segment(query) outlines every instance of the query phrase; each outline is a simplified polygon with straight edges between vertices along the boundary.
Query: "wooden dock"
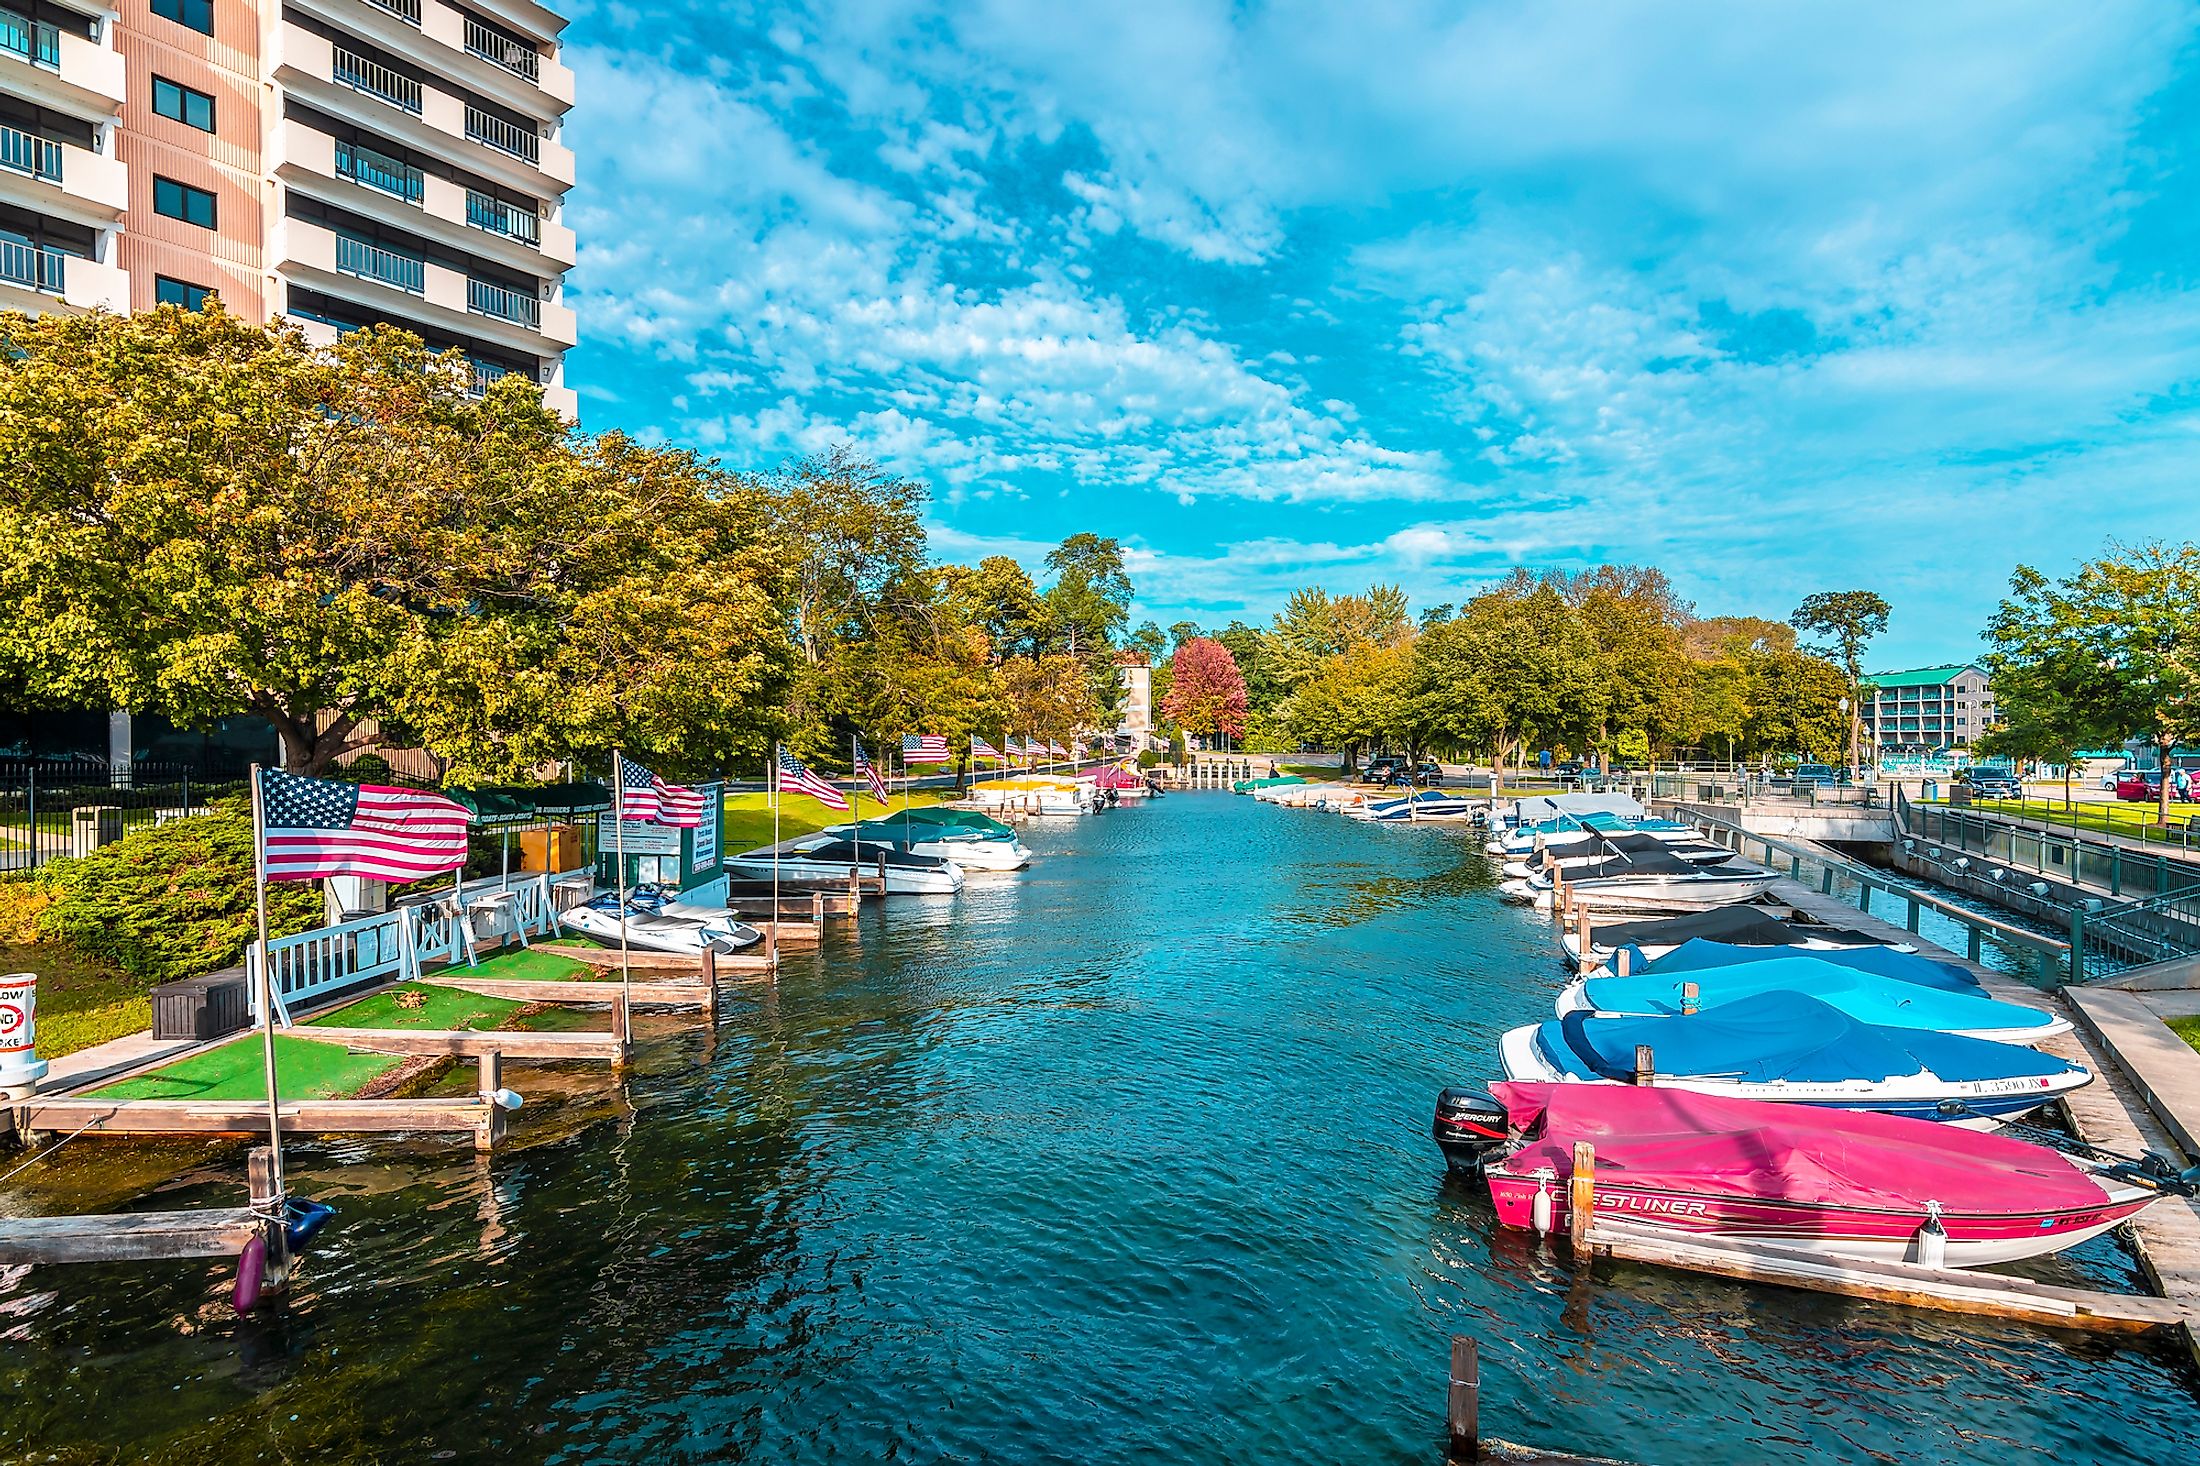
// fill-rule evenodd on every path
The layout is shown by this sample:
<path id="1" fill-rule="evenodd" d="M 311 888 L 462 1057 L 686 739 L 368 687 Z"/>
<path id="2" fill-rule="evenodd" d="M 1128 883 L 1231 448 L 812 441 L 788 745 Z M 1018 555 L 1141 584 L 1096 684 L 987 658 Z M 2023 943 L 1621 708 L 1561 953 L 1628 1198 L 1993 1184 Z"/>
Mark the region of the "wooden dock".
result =
<path id="1" fill-rule="evenodd" d="M 701 982 L 660 979 L 638 980 L 623 985 L 615 980 L 498 979 L 470 977 L 464 968 L 423 975 L 414 981 L 523 1002 L 611 1006 L 620 1000 L 623 986 L 635 1005 L 686 1011 L 711 1011 L 714 1005 L 711 987 Z"/>
<path id="2" fill-rule="evenodd" d="M 413 1030 L 315 1025 L 292 1030 L 295 1036 L 343 1046 L 351 1051 L 403 1055 L 478 1058 L 491 1054 L 502 1058 L 556 1061 L 607 1060 L 621 1065 L 627 1057 L 627 1046 L 612 1032 L 541 1032 L 522 1030 Z"/>
<path id="3" fill-rule="evenodd" d="M 217 1101 L 36 1097 L 10 1106 L 18 1131 L 31 1138 L 94 1134 L 264 1134 L 268 1127 L 268 1104 L 263 1100 Z M 472 1135 L 477 1149 L 487 1150 L 503 1137 L 506 1112 L 486 1094 L 460 1099 L 285 1099 L 281 1107 L 280 1126 L 285 1135 L 374 1134 L 407 1133 Z"/>

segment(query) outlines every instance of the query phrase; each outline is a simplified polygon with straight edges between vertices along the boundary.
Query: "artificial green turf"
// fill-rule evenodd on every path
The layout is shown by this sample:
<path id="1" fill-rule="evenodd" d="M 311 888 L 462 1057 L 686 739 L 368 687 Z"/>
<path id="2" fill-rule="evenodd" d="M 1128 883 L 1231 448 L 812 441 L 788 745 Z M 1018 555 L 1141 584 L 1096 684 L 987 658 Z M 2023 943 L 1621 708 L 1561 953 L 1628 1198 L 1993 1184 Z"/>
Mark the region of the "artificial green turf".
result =
<path id="1" fill-rule="evenodd" d="M 261 1039 L 250 1033 L 221 1046 L 151 1072 L 101 1087 L 91 1093 L 103 1099 L 264 1100 L 267 1094 Z M 316 1042 L 280 1033 L 275 1040 L 282 1092 L 285 1099 L 340 1098 L 355 1094 L 405 1062 L 403 1056 L 351 1053 L 339 1045 Z"/>
<path id="2" fill-rule="evenodd" d="M 406 984 L 398 988 L 386 990 L 307 1021 L 304 1027 L 325 1026 L 438 1031 L 497 1028 L 525 1005 L 515 1001 L 426 984 Z M 421 998 L 419 1007 L 400 1006 L 399 996 Z"/>
<path id="3" fill-rule="evenodd" d="M 475 967 L 456 966 L 445 970 L 452 973 L 487 979 L 540 981 L 547 980 L 571 980 L 591 976 L 591 971 L 585 963 L 573 958 L 538 949 L 513 948 L 485 958 Z"/>

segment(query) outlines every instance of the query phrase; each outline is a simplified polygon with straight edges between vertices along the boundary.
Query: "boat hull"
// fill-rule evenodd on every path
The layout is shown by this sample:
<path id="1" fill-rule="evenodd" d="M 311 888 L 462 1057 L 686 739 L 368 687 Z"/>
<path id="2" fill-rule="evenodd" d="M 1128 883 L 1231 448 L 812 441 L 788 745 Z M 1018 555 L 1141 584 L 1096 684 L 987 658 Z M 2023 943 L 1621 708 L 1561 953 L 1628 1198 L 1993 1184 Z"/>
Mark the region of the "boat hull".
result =
<path id="1" fill-rule="evenodd" d="M 780 880 L 807 885 L 845 885 L 852 876 L 875 880 L 881 873 L 877 863 L 827 862 L 788 857 L 775 864 Z M 953 894 L 961 889 L 965 881 L 960 867 L 951 863 L 941 870 L 914 870 L 888 865 L 885 871 L 885 889 L 888 894 Z M 768 881 L 774 879 L 775 861 L 739 857 L 725 861 L 726 872 L 740 879 Z"/>
<path id="2" fill-rule="evenodd" d="M 1779 878 L 1769 873 L 1760 875 L 1689 878 L 1617 878 L 1569 882 L 1568 890 L 1576 906 L 1594 912 L 1609 912 L 1686 914 L 1751 900 L 1770 891 Z M 1536 903 L 1540 909 L 1549 909 L 1552 894 L 1547 883 L 1536 883 Z"/>
<path id="3" fill-rule="evenodd" d="M 700 908 L 659 913 L 630 911 L 625 926 L 624 940 L 630 949 L 681 955 L 698 955 L 707 949 L 730 952 L 753 946 L 763 939 L 756 929 L 738 921 L 729 911 Z M 559 921 L 564 928 L 597 941 L 615 944 L 622 939 L 619 913 L 582 905 L 560 914 Z"/>

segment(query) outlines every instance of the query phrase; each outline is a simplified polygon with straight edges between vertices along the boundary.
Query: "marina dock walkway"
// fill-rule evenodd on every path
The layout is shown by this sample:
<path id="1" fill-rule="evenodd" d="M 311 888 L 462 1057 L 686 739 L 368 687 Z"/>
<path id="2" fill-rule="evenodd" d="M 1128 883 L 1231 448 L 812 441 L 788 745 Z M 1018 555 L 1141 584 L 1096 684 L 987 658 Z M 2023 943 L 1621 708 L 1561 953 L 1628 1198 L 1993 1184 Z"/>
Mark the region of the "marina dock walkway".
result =
<path id="1" fill-rule="evenodd" d="M 2040 1045 L 2042 1049 L 2089 1068 L 2097 1081 L 2065 1097 L 2064 1104 L 2079 1137 L 2105 1149 L 2128 1154 L 2149 1150 L 2198 1160 L 2150 1105 L 2147 1092 L 2093 1029 L 2085 1005 L 2102 993 L 2051 994 L 1935 946 L 1912 933 L 1793 879 L 1781 878 L 1770 895 L 1820 922 L 1863 932 L 1883 942 L 1912 944 L 1934 959 L 1956 963 L 1976 975 L 1992 997 L 2051 1010 L 2077 1024 L 2075 1032 Z M 2168 1195 L 2129 1224 L 2141 1266 L 2159 1294 L 2180 1309 L 2184 1340 L 2196 1359 L 2200 1361 L 2200 1203 Z"/>

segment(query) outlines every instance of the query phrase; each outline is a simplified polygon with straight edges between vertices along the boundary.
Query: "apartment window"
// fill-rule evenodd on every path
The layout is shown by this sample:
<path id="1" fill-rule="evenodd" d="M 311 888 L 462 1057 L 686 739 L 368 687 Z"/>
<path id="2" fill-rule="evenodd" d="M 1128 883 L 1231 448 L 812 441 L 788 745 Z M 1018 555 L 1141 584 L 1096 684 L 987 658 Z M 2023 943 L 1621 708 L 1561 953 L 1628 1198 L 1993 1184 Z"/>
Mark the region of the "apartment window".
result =
<path id="1" fill-rule="evenodd" d="M 210 95 L 187 87 L 156 75 L 152 80 L 153 110 L 157 115 L 182 122 L 188 126 L 210 133 L 214 131 L 214 98 Z"/>
<path id="2" fill-rule="evenodd" d="M 176 305 L 192 311 L 201 310 L 212 293 L 211 288 L 190 283 L 163 276 L 156 276 L 156 303 L 163 305 Z"/>
<path id="3" fill-rule="evenodd" d="M 214 33 L 212 0 L 151 0 L 152 13 L 210 36 Z"/>
<path id="4" fill-rule="evenodd" d="M 157 176 L 154 180 L 154 209 L 157 214 L 209 229 L 216 228 L 216 204 L 213 192 Z"/>

